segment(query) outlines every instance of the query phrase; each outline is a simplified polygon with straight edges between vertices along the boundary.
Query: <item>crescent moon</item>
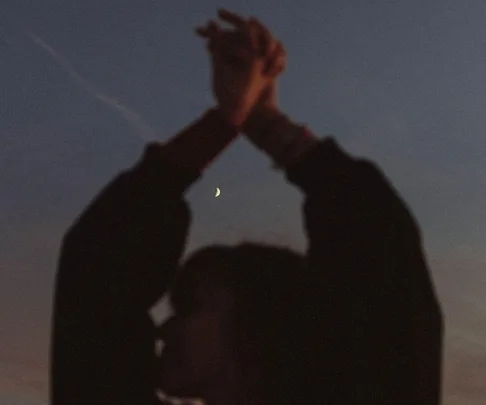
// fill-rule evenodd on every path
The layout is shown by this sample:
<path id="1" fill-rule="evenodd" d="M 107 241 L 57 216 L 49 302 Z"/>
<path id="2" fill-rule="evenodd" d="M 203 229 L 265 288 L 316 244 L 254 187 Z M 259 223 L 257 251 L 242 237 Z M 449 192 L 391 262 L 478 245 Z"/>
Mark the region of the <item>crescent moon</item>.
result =
<path id="1" fill-rule="evenodd" d="M 219 197 L 221 193 L 220 189 L 218 188 L 216 188 L 215 196 L 213 197 Z"/>

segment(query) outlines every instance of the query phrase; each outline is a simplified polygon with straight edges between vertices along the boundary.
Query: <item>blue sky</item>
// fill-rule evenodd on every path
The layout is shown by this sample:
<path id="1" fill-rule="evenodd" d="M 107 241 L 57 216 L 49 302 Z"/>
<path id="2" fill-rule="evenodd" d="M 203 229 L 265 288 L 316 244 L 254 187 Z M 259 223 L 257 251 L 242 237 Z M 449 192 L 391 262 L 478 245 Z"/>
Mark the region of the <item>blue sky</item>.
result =
<path id="1" fill-rule="evenodd" d="M 473 0 L 371 1 L 348 0 L 258 1 L 116 1 L 3 1 L 0 19 L 0 203 L 0 333 L 0 403 L 12 405 L 47 405 L 47 369 L 53 282 L 59 246 L 64 231 L 98 191 L 120 171 L 133 165 L 142 152 L 147 134 L 164 141 L 214 105 L 209 82 L 209 65 L 204 45 L 192 30 L 213 16 L 218 6 L 259 17 L 285 44 L 289 65 L 278 86 L 281 109 L 296 121 L 307 125 L 320 137 L 331 133 L 348 152 L 369 158 L 381 167 L 407 202 L 421 224 L 425 249 L 446 317 L 447 328 L 444 377 L 444 405 L 476 405 L 486 396 L 486 363 L 486 216 L 483 208 L 486 197 L 486 115 L 483 110 L 486 104 L 486 2 Z M 280 173 L 270 170 L 270 161 L 242 138 L 237 140 L 186 195 L 194 217 L 187 252 L 213 242 L 233 243 L 243 238 L 281 244 L 303 251 L 306 245 L 301 222 L 302 195 Z M 223 192 L 218 199 L 212 197 L 216 186 Z"/>

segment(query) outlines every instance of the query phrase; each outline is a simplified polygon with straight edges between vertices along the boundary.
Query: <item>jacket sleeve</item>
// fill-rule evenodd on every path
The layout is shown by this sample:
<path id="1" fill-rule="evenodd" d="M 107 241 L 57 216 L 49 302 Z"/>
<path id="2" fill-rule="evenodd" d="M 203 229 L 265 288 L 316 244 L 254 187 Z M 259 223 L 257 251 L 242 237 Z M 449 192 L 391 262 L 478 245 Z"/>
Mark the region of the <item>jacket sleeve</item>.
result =
<path id="1" fill-rule="evenodd" d="M 320 376 L 328 385 L 323 389 L 331 403 L 415 404 L 436 405 L 440 404 L 442 347 L 442 317 L 424 256 L 419 228 L 405 204 L 378 168 L 368 161 L 351 157 L 339 147 L 332 137 L 322 140 L 299 161 L 287 169 L 286 174 L 288 180 L 302 190 L 305 195 L 304 208 L 305 228 L 308 238 L 307 264 L 309 271 L 308 276 L 318 288 L 320 310 L 319 327 L 325 329 L 320 356 L 325 359 L 326 368 L 319 370 Z"/>
<path id="2" fill-rule="evenodd" d="M 51 405 L 97 405 L 152 404 L 154 399 L 155 380 L 154 326 L 147 311 L 166 291 L 170 280 L 176 270 L 185 245 L 190 216 L 187 204 L 183 199 L 183 191 L 199 177 L 199 173 L 190 173 L 171 167 L 160 154 L 161 146 L 148 146 L 144 158 L 133 168 L 119 175 L 97 196 L 64 237 L 58 266 L 54 304 L 51 347 Z"/>

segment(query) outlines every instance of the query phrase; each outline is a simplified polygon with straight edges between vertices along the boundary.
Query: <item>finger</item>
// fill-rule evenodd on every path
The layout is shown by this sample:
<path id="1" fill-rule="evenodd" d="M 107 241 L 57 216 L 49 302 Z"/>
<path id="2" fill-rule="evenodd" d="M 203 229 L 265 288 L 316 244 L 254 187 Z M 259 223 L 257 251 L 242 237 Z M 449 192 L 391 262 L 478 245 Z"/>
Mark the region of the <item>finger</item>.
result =
<path id="1" fill-rule="evenodd" d="M 274 40 L 272 40 L 270 47 L 270 48 L 267 53 L 265 59 L 266 59 L 265 63 L 264 74 L 268 75 L 273 68 L 274 64 L 279 52 L 279 45 L 278 41 Z"/>
<path id="2" fill-rule="evenodd" d="M 195 29 L 195 31 L 199 36 L 207 38 L 209 35 L 208 31 L 206 27 L 199 27 Z"/>
<path id="3" fill-rule="evenodd" d="M 220 27 L 214 20 L 210 20 L 208 24 L 208 32 L 210 37 L 214 37 L 218 36 L 221 32 L 221 28 Z"/>
<path id="4" fill-rule="evenodd" d="M 259 20 L 255 18 L 252 18 L 253 23 L 257 26 L 258 35 L 259 39 L 259 43 L 260 49 L 263 55 L 267 55 L 271 50 L 272 46 L 272 44 L 274 41 L 272 35 L 265 25 Z"/>
<path id="5" fill-rule="evenodd" d="M 219 39 L 212 38 L 208 40 L 207 48 L 212 56 L 214 57 L 221 52 L 221 46 L 220 41 L 217 40 Z"/>
<path id="6" fill-rule="evenodd" d="M 224 63 L 228 63 L 234 67 L 234 66 L 238 65 L 242 66 L 251 61 L 254 53 L 249 50 L 245 48 L 237 47 L 231 45 L 233 44 L 227 44 L 223 41 L 217 49 L 213 53 L 213 57 L 219 61 L 224 61 Z"/>
<path id="7" fill-rule="evenodd" d="M 218 10 L 218 16 L 223 20 L 233 25 L 238 28 L 242 28 L 246 23 L 246 20 L 242 17 L 235 13 L 229 11 L 223 8 L 222 8 Z"/>
<path id="8" fill-rule="evenodd" d="M 208 21 L 205 25 L 201 26 L 195 28 L 195 31 L 198 35 L 206 37 L 209 35 L 208 29 L 209 25 L 209 22 Z"/>
<path id="9" fill-rule="evenodd" d="M 196 28 L 196 31 L 200 36 L 209 37 L 214 35 L 221 31 L 221 29 L 217 23 L 213 20 L 210 20 L 205 26 Z"/>
<path id="10" fill-rule="evenodd" d="M 285 50 L 283 46 L 279 40 L 272 54 L 268 67 L 266 74 L 273 77 L 281 73 L 285 69 L 286 61 L 286 55 Z"/>
<path id="11" fill-rule="evenodd" d="M 259 54 L 259 30 L 258 26 L 255 22 L 254 19 L 250 19 L 248 23 L 245 25 L 244 30 L 248 43 L 249 41 L 249 46 L 252 52 Z"/>
<path id="12" fill-rule="evenodd" d="M 276 76 L 280 74 L 285 70 L 286 64 L 286 60 L 284 55 L 279 55 L 278 59 L 277 59 L 273 69 L 270 73 L 271 75 Z"/>
<path id="13" fill-rule="evenodd" d="M 285 70 L 285 65 L 281 61 L 277 61 L 268 74 L 271 77 L 276 77 L 280 74 Z"/>
<path id="14" fill-rule="evenodd" d="M 222 31 L 218 24 L 216 23 L 212 20 L 209 21 L 207 28 L 207 37 L 209 40 L 208 44 L 208 48 L 211 53 L 215 52 L 219 48 L 221 41 L 221 37 Z"/>

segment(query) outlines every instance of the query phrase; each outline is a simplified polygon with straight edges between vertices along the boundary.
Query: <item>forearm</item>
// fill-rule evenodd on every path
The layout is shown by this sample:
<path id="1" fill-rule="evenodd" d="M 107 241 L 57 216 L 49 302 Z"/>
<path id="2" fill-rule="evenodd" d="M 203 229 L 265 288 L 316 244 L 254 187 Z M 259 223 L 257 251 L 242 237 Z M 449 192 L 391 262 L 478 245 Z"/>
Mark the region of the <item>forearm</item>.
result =
<path id="1" fill-rule="evenodd" d="M 268 107 L 269 108 L 262 108 L 252 113 L 252 115 L 247 121 L 243 129 L 245 134 L 252 143 L 271 157 L 277 167 L 284 168 L 288 167 L 295 163 L 318 143 L 318 138 L 314 135 L 306 128 L 295 123 L 287 116 L 277 109 Z"/>
<path id="2" fill-rule="evenodd" d="M 231 124 L 217 108 L 208 111 L 199 119 L 189 126 L 183 129 L 180 133 L 170 140 L 164 146 L 163 151 L 165 158 L 176 166 L 192 171 L 197 171 L 202 172 L 233 140 L 237 137 L 240 130 L 238 126 Z"/>
<path id="3" fill-rule="evenodd" d="M 239 129 L 212 109 L 161 147 L 154 145 L 149 148 L 139 164 L 116 178 L 95 198 L 70 229 L 64 238 L 57 278 L 53 326 L 51 385 L 53 405 L 60 405 L 70 402 L 76 404 L 124 404 L 137 402 L 152 403 L 144 398 L 151 394 L 150 358 L 153 353 L 153 338 L 146 312 L 158 297 L 162 296 L 176 271 L 185 243 L 190 220 L 190 211 L 179 193 L 196 179 L 196 173 L 203 170 L 237 135 Z M 181 167 L 180 173 L 175 173 L 174 167 Z"/>

